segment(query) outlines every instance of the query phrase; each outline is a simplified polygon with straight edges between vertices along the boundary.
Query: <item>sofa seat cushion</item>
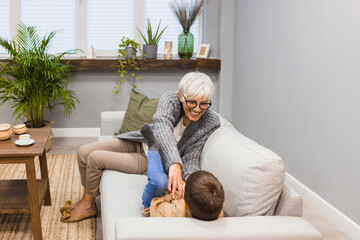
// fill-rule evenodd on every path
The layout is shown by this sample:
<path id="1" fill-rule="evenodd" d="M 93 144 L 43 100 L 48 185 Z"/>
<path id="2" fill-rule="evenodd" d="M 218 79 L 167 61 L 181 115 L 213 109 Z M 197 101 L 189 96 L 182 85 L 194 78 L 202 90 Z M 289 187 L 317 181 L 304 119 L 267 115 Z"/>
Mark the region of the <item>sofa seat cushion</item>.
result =
<path id="1" fill-rule="evenodd" d="M 321 234 L 309 223 L 305 219 L 297 217 L 276 217 L 272 216 L 264 217 L 255 216 L 253 217 L 229 217 L 211 221 L 205 221 L 189 218 L 125 218 L 119 217 L 116 226 L 116 240 L 135 239 L 154 239 L 158 240 L 165 239 L 185 239 L 189 240 L 210 239 L 223 240 L 221 239 L 254 240 L 322 240 Z"/>
<path id="2" fill-rule="evenodd" d="M 147 182 L 147 175 L 129 174 L 111 170 L 105 170 L 103 172 L 100 184 L 101 212 L 103 232 L 104 239 L 115 239 L 115 226 L 116 220 L 120 217 L 143 217 L 142 213 L 143 207 L 142 209 L 141 199 L 144 188 Z"/>
<path id="3" fill-rule="evenodd" d="M 225 206 L 224 211 L 227 216 L 236 217 L 234 216 L 266 215 L 274 215 L 275 208 L 283 187 L 285 174 L 285 168 L 282 160 L 278 155 L 253 141 L 238 132 L 229 122 L 220 117 L 222 123 L 221 127 L 214 132 L 207 141 L 202 152 L 201 161 L 201 168 L 214 174 L 223 185 L 225 193 Z"/>

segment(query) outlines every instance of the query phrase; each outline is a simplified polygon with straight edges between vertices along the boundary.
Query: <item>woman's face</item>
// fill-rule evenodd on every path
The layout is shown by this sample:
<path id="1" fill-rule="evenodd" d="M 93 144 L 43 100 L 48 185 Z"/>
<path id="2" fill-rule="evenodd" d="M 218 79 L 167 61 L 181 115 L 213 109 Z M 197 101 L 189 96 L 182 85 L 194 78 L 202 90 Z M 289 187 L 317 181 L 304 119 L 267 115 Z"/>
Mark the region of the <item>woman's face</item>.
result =
<path id="1" fill-rule="evenodd" d="M 186 99 L 182 96 L 184 95 L 179 91 L 178 93 L 180 100 L 182 103 L 185 114 L 187 118 L 191 121 L 198 121 L 202 115 L 207 111 L 205 110 L 200 109 L 200 103 L 207 103 L 211 101 L 204 98 L 196 98 L 188 96 L 184 96 L 186 97 Z M 187 105 L 185 100 L 197 102 L 197 106 L 194 108 L 189 108 Z"/>

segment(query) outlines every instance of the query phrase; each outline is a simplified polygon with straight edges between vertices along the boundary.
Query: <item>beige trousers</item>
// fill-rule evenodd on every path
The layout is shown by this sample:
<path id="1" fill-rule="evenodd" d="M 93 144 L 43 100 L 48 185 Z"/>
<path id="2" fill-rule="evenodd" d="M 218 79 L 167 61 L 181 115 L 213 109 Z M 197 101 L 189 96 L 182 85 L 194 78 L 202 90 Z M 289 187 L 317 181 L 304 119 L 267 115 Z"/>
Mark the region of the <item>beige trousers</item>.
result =
<path id="1" fill-rule="evenodd" d="M 87 144 L 80 147 L 77 154 L 79 168 L 82 184 L 86 190 L 87 193 L 92 196 L 96 196 L 100 195 L 99 187 L 102 171 L 106 169 L 119 171 L 132 174 L 143 174 L 147 168 L 147 159 L 141 143 L 118 139 L 119 138 L 114 138 Z"/>

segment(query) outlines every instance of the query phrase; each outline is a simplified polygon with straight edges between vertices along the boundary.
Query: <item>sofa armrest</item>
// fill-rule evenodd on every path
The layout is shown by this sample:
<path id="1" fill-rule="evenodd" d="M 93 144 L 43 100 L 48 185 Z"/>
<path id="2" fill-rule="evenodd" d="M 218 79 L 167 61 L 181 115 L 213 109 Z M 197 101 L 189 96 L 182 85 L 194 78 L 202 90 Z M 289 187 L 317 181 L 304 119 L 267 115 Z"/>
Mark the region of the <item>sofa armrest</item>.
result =
<path id="1" fill-rule="evenodd" d="M 101 136 L 108 135 L 113 135 L 117 132 L 118 132 L 122 125 L 125 113 L 125 111 L 107 111 L 105 112 L 101 112 Z"/>
<path id="2" fill-rule="evenodd" d="M 302 217 L 303 213 L 303 200 L 300 194 L 285 185 L 284 186 L 284 187 L 277 204 L 275 211 L 275 215 L 280 216 L 293 216 Z"/>
<path id="3" fill-rule="evenodd" d="M 233 239 L 246 240 L 251 239 L 274 240 L 272 239 L 283 240 L 306 240 L 318 240 L 322 239 L 322 234 L 303 218 L 295 217 L 258 216 L 254 217 L 227 217 L 212 221 L 203 221 L 191 218 L 121 218 L 117 220 L 116 227 L 116 240 L 131 239 L 157 239 L 155 240 L 168 239 Z"/>

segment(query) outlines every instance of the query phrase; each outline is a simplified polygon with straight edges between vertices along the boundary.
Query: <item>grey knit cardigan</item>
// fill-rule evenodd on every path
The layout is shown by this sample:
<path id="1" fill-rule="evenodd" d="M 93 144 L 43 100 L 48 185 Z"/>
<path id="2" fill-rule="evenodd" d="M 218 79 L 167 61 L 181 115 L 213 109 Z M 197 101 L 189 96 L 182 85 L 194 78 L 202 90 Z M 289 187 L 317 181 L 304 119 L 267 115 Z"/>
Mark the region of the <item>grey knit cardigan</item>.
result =
<path id="1" fill-rule="evenodd" d="M 183 106 L 178 96 L 177 92 L 166 92 L 160 97 L 156 113 L 153 115 L 153 121 L 152 128 L 157 142 L 159 146 L 160 154 L 167 173 L 171 164 L 178 163 L 182 166 L 182 176 L 184 177 L 200 169 L 200 156 L 205 143 L 208 138 L 216 129 L 220 127 L 220 120 L 216 113 L 210 110 L 208 110 L 202 115 L 198 121 L 194 122 L 192 121 L 186 128 L 179 142 L 177 144 L 174 135 L 174 128 L 182 118 L 184 114 Z M 140 142 L 144 142 L 144 139 L 139 131 L 135 131 L 131 132 L 125 133 L 116 136 L 117 138 Z"/>

